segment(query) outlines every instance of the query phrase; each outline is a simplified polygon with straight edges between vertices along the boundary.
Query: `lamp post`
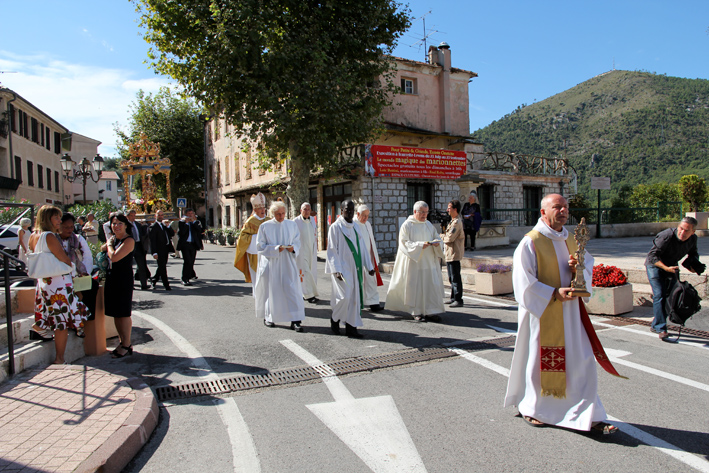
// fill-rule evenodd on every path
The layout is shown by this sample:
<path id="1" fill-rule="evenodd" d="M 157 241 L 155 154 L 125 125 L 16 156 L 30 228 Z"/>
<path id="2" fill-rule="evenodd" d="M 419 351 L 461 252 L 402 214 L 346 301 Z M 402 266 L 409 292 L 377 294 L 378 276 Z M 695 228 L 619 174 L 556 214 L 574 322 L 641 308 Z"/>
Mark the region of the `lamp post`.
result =
<path id="1" fill-rule="evenodd" d="M 68 182 L 72 183 L 78 178 L 82 178 L 83 194 L 83 204 L 86 205 L 86 185 L 87 179 L 91 179 L 94 182 L 98 182 L 102 174 L 103 163 L 103 159 L 98 153 L 91 162 L 87 157 L 83 157 L 78 165 L 78 169 L 74 169 L 75 164 L 69 155 L 65 153 L 60 160 L 64 177 Z M 96 174 L 96 178 L 94 178 L 94 171 Z"/>

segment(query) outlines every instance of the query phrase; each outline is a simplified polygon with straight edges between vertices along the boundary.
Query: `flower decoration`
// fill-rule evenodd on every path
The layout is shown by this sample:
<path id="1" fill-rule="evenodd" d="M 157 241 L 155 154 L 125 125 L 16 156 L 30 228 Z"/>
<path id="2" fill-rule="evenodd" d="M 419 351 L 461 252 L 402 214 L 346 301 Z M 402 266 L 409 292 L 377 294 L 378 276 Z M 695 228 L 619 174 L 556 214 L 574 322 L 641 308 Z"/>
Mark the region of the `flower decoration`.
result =
<path id="1" fill-rule="evenodd" d="M 476 269 L 478 272 L 487 273 L 505 273 L 511 271 L 513 265 L 497 264 L 479 264 Z"/>
<path id="2" fill-rule="evenodd" d="M 617 287 L 628 283 L 627 278 L 621 270 L 615 266 L 599 264 L 594 266 L 593 268 L 592 287 Z"/>

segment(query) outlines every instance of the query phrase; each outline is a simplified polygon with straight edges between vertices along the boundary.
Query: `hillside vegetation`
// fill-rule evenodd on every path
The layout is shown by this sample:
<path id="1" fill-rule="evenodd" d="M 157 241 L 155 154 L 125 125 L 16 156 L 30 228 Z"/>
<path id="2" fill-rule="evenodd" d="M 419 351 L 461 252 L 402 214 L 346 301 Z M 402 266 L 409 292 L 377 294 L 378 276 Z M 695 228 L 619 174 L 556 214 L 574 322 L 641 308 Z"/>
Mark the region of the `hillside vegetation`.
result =
<path id="1" fill-rule="evenodd" d="M 709 80 L 678 78 L 644 72 L 611 71 L 584 82 L 572 88 L 535 104 L 521 106 L 511 113 L 474 133 L 474 137 L 485 144 L 486 151 L 567 157 L 579 176 L 579 192 L 590 195 L 590 176 L 611 176 L 612 194 L 617 194 L 625 186 L 665 182 L 676 183 L 684 174 L 695 174 L 709 180 Z"/>

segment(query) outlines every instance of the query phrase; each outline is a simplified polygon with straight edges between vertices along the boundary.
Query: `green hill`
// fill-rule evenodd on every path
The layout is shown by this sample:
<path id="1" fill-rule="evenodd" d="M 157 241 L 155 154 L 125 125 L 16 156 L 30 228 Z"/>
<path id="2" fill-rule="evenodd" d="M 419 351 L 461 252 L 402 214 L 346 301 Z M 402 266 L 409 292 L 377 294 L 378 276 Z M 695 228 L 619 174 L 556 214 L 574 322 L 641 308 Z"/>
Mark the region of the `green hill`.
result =
<path id="1" fill-rule="evenodd" d="M 684 174 L 695 174 L 709 180 L 709 81 L 702 79 L 692 80 L 642 72 L 612 71 L 595 77 L 559 94 L 532 105 L 523 105 L 504 117 L 473 133 L 474 137 L 485 144 L 486 151 L 528 154 L 548 157 L 565 156 L 579 175 L 579 192 L 590 195 L 590 176 L 610 176 L 614 194 L 624 185 L 634 186 L 641 183 L 676 182 Z"/>

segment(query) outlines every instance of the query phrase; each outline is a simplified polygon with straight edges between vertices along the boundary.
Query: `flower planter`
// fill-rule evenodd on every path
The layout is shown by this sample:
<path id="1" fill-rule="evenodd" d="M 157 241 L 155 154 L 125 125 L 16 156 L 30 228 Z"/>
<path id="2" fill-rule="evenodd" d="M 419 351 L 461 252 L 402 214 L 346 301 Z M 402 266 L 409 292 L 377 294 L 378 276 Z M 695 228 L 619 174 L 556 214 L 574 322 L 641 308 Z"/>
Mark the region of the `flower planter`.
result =
<path id="1" fill-rule="evenodd" d="M 228 245 L 234 245 L 236 240 L 234 235 L 228 235 L 227 237 L 227 241 Z"/>
<path id="2" fill-rule="evenodd" d="M 480 294 L 489 295 L 496 295 L 513 293 L 512 275 L 511 271 L 500 273 L 495 273 L 475 272 L 475 291 Z"/>
<path id="3" fill-rule="evenodd" d="M 225 235 L 221 234 L 223 235 L 218 235 L 218 237 L 217 238 L 220 245 L 225 245 L 226 243 L 226 239 Z"/>
<path id="4" fill-rule="evenodd" d="M 633 311 L 633 293 L 632 284 L 628 283 L 620 286 L 612 287 L 592 287 L 592 297 L 586 305 L 588 312 L 593 314 L 612 315 L 617 315 Z"/>

